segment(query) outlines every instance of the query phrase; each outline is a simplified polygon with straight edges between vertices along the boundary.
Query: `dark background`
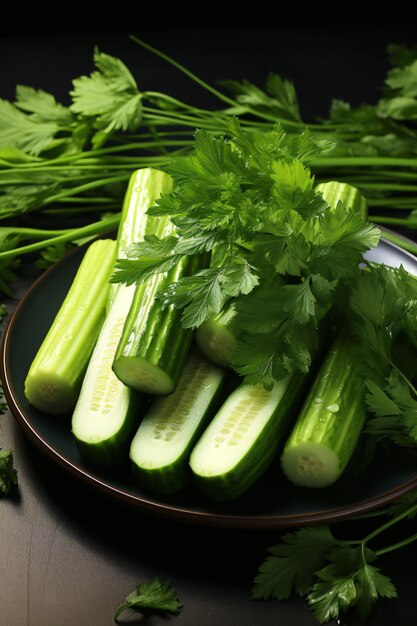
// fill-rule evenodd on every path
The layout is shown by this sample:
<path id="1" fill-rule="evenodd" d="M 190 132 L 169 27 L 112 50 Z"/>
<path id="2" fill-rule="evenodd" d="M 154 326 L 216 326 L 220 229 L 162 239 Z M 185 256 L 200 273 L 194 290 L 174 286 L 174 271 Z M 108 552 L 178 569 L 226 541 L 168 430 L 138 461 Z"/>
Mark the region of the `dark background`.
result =
<path id="1" fill-rule="evenodd" d="M 0 418 L 0 445 L 14 449 L 20 478 L 19 493 L 0 504 L 0 626 L 111 626 L 112 612 L 136 583 L 156 575 L 170 578 L 184 602 L 185 612 L 170 621 L 157 617 L 131 622 L 154 626 L 168 622 L 180 626 L 241 626 L 258 625 L 312 626 L 316 623 L 301 599 L 281 604 L 251 602 L 249 592 L 253 576 L 268 547 L 279 540 L 279 531 L 251 532 L 198 528 L 157 520 L 95 494 L 57 467 L 33 447 L 9 414 Z M 116 2 L 109 9 L 60 4 L 49 10 L 17 4 L 2 11 L 0 30 L 0 97 L 12 99 L 16 84 L 24 84 L 50 91 L 62 102 L 67 102 L 72 78 L 91 71 L 94 46 L 123 59 L 136 78 L 140 88 L 160 90 L 205 107 L 218 105 L 213 98 L 170 66 L 132 42 L 128 35 L 132 32 L 176 59 L 210 83 L 222 78 L 247 79 L 261 85 L 271 70 L 295 82 L 305 120 L 326 114 L 332 98 L 344 99 L 355 105 L 378 100 L 388 66 L 386 47 L 389 42 L 416 44 L 415 24 L 302 25 L 280 21 L 257 4 L 255 16 L 239 4 L 230 18 L 212 4 L 181 5 L 181 9 L 154 4 L 147 12 L 139 5 L 137 11 Z M 367 624 L 374 626 L 410 625 L 417 615 L 417 565 L 415 545 L 384 559 L 380 566 L 396 583 L 401 598 L 397 601 L 380 601 Z M 360 537 L 372 523 L 339 524 L 337 532 Z M 20 294 L 30 285 L 30 276 L 20 284 Z M 406 523 L 401 537 L 416 527 Z M 355 624 L 354 619 L 342 619 L 341 624 Z M 400 538 L 394 532 L 386 542 Z"/>
<path id="2" fill-rule="evenodd" d="M 133 33 L 171 56 L 207 81 L 212 82 L 227 78 L 251 80 L 262 87 L 268 72 L 274 71 L 295 82 L 304 119 L 327 115 L 332 98 L 345 99 L 355 106 L 365 102 L 373 103 L 380 97 L 385 75 L 389 66 L 386 48 L 390 42 L 415 45 L 415 24 L 370 25 L 366 24 L 300 25 L 291 22 L 278 26 L 262 12 L 249 16 L 244 13 L 237 17 L 217 17 L 214 9 L 201 16 L 191 25 L 172 9 L 154 7 L 155 14 L 143 12 L 142 8 L 135 11 L 117 3 L 121 10 L 107 13 L 90 7 L 86 12 L 63 15 L 52 23 L 42 20 L 42 13 L 29 8 L 6 8 L 6 18 L 0 23 L 0 97 L 13 99 L 16 83 L 25 84 L 52 91 L 61 102 L 67 102 L 72 78 L 91 71 L 94 46 L 119 57 L 128 65 L 138 82 L 139 88 L 166 91 L 175 96 L 186 97 L 199 105 L 217 104 L 209 95 L 163 61 L 142 49 L 128 38 Z"/>

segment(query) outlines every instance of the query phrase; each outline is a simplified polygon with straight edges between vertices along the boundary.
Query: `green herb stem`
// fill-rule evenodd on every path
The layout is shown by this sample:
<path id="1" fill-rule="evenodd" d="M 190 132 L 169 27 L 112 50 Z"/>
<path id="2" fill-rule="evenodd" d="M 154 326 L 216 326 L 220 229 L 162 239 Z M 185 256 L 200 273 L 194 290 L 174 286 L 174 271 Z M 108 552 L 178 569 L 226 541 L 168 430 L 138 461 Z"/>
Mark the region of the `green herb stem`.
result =
<path id="1" fill-rule="evenodd" d="M 123 182 L 129 179 L 131 174 L 127 173 L 122 175 L 105 178 L 98 180 L 94 180 L 88 183 L 67 189 L 64 190 L 56 194 L 51 196 L 44 201 L 44 204 L 50 204 L 59 201 L 63 198 L 76 195 L 79 193 L 111 184 L 118 182 Z"/>
<path id="2" fill-rule="evenodd" d="M 417 185 L 406 184 L 396 183 L 386 183 L 378 182 L 374 183 L 370 182 L 358 182 L 358 186 L 359 186 L 363 189 L 373 189 L 381 191 L 389 191 L 408 192 L 412 192 L 417 191 Z"/>
<path id="3" fill-rule="evenodd" d="M 417 168 L 417 158 L 385 157 L 376 156 L 368 157 L 362 157 L 348 156 L 346 157 L 320 157 L 309 161 L 308 165 L 313 168 L 340 167 L 343 168 L 352 166 L 355 167 L 401 167 Z"/>
<path id="4" fill-rule="evenodd" d="M 388 553 L 404 547 L 417 540 L 417 533 L 414 533 L 414 534 L 408 537 L 403 540 L 390 545 L 390 546 L 385 547 L 375 551 L 375 553 L 377 557 Z"/>
<path id="5" fill-rule="evenodd" d="M 377 215 L 379 216 L 370 216 L 369 219 L 371 221 L 378 224 L 383 224 L 400 226 L 404 228 L 415 228 L 417 225 L 417 219 L 403 218 L 398 218 L 383 216 Z"/>
<path id="6" fill-rule="evenodd" d="M 181 64 L 159 50 L 135 36 L 131 35 L 130 38 L 136 43 L 166 61 L 188 77 L 194 82 L 198 84 L 206 90 L 213 94 L 215 97 L 229 105 L 235 106 L 236 102 L 213 87 L 197 76 Z"/>
<path id="7" fill-rule="evenodd" d="M 414 208 L 417 204 L 417 197 L 405 197 L 373 198 L 369 198 L 368 196 L 367 200 L 368 206 L 372 207 L 376 206 L 394 208 L 392 209 L 406 210 L 409 208 Z"/>
<path id="8" fill-rule="evenodd" d="M 5 235 L 9 234 L 14 235 L 18 235 L 19 237 L 36 238 L 38 237 L 43 238 L 50 238 L 61 235 L 63 231 L 62 229 L 51 230 L 41 229 L 37 229 L 26 227 L 0 227 L 0 235 Z"/>
<path id="9" fill-rule="evenodd" d="M 107 218 L 82 227 L 66 230 L 61 234 L 57 236 L 49 238 L 45 241 L 36 242 L 25 246 L 21 246 L 17 248 L 0 252 L 0 261 L 5 259 L 12 258 L 33 252 L 41 249 L 47 246 L 70 241 L 74 241 L 108 231 L 117 226 L 120 220 L 121 212 Z"/>
<path id="10" fill-rule="evenodd" d="M 406 518 L 417 511 L 417 504 L 414 504 L 401 513 L 386 522 L 367 535 L 363 540 L 363 543 L 368 543 L 377 536 L 394 525 Z"/>

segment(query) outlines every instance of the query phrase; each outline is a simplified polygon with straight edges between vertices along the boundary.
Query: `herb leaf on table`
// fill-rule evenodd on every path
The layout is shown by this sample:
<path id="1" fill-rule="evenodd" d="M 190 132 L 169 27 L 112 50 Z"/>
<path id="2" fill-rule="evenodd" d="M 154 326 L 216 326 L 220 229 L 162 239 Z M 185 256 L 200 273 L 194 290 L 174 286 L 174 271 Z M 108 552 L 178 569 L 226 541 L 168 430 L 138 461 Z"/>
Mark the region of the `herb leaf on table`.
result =
<path id="1" fill-rule="evenodd" d="M 397 591 L 393 582 L 374 565 L 375 561 L 383 555 L 406 546 L 417 540 L 417 532 L 393 544 L 373 550 L 369 547 L 369 543 L 389 528 L 407 518 L 411 519 L 417 513 L 416 490 L 378 514 L 394 517 L 382 523 L 362 539 L 348 540 L 335 537 L 328 526 L 305 527 L 283 536 L 280 542 L 268 550 L 269 554 L 261 564 L 253 583 L 252 592 L 253 599 L 275 599 L 279 601 L 287 600 L 294 592 L 306 599 L 313 613 L 320 623 L 325 623 L 332 619 L 336 619 L 348 610 L 354 609 L 363 620 L 368 616 L 378 598 L 397 598 Z"/>
<path id="2" fill-rule="evenodd" d="M 168 612 L 176 614 L 180 612 L 183 606 L 178 597 L 177 593 L 174 588 L 170 585 L 168 581 L 162 581 L 157 577 L 140 584 L 127 596 L 124 604 L 117 609 L 114 618 L 117 621 L 122 612 L 130 608 L 145 612 L 153 611 L 160 612 Z"/>
<path id="3" fill-rule="evenodd" d="M 11 450 L 2 450 L 0 447 L 0 497 L 8 494 L 12 485 L 16 485 L 18 481 L 17 476 L 17 472 L 14 466 L 13 458 L 13 454 Z"/>

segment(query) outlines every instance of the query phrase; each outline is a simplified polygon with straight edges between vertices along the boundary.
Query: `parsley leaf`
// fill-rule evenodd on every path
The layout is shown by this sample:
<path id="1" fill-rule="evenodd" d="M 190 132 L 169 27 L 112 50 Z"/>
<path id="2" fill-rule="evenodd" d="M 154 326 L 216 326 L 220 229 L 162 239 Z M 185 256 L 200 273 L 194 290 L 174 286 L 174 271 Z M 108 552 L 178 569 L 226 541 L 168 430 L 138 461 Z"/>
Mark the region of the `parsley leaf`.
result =
<path id="1" fill-rule="evenodd" d="M 13 104 L 5 100 L 0 100 L 0 144 L 14 147 L 28 152 L 29 154 L 38 155 L 53 145 L 53 141 L 59 130 L 58 124 L 53 121 L 38 121 L 30 116 L 26 115 Z"/>
<path id="2" fill-rule="evenodd" d="M 305 527 L 283 536 L 281 542 L 268 550 L 270 554 L 260 566 L 252 590 L 252 598 L 257 599 L 267 599 L 274 598 L 280 601 L 287 599 L 294 593 L 306 598 L 313 613 L 321 624 L 337 618 L 349 609 L 354 608 L 361 618 L 366 618 L 379 597 L 393 598 L 397 596 L 397 591 L 391 580 L 372 564 L 379 555 L 368 547 L 367 542 L 385 529 L 386 525 L 382 525 L 364 539 L 357 541 L 348 541 L 336 539 L 328 526 Z M 403 545 L 399 544 L 380 550 L 381 554 Z M 399 521 L 404 517 L 404 512 L 393 519 L 390 525 Z M 413 536 L 404 541 L 404 546 L 417 538 Z"/>
<path id="3" fill-rule="evenodd" d="M 414 321 L 417 309 L 417 280 L 402 268 L 392 268 L 371 265 L 357 276 L 350 289 L 350 313 L 348 321 L 358 341 L 357 357 L 365 379 L 365 384 L 368 392 L 364 398 L 372 415 L 367 422 L 365 430 L 376 440 L 389 438 L 400 446 L 417 447 L 417 392 L 411 381 L 414 371 L 415 358 L 413 352 L 415 341 Z"/>
<path id="4" fill-rule="evenodd" d="M 71 108 L 73 112 L 92 119 L 93 126 L 99 131 L 93 139 L 93 144 L 97 147 L 111 134 L 116 130 L 133 131 L 138 127 L 142 119 L 142 96 L 131 73 L 121 60 L 107 54 L 103 53 L 96 49 L 94 53 L 94 60 L 97 70 L 89 76 L 83 76 L 74 80 L 71 94 L 73 101 Z"/>
<path id="5" fill-rule="evenodd" d="M 16 485 L 18 481 L 17 476 L 17 472 L 14 467 L 13 460 L 13 455 L 11 450 L 2 450 L 0 447 L 0 497 L 8 494 L 9 491 L 12 485 Z"/>
<path id="6" fill-rule="evenodd" d="M 35 262 L 36 267 L 42 269 L 46 269 L 55 263 L 67 254 L 71 250 L 75 247 L 73 243 L 69 242 L 62 242 L 54 245 L 49 246 L 42 250 L 40 254 L 40 258 Z"/>
<path id="7" fill-rule="evenodd" d="M 289 598 L 293 591 L 302 596 L 306 594 L 311 586 L 314 578 L 314 574 L 325 562 L 328 551 L 338 545 L 337 541 L 332 535 L 328 526 L 304 527 L 293 533 L 285 534 L 282 538 L 282 542 L 272 547 L 268 551 L 271 555 L 261 564 L 252 589 L 252 598 L 257 599 L 265 599 L 274 598 L 278 600 L 283 600 Z"/>
<path id="8" fill-rule="evenodd" d="M 161 612 L 170 612 L 176 614 L 181 611 L 182 605 L 174 588 L 170 586 L 169 581 L 162 581 L 157 577 L 140 584 L 126 597 L 125 603 L 117 609 L 114 616 L 114 620 L 117 621 L 122 612 L 130 608 L 144 612 L 152 611 Z"/>
<path id="9" fill-rule="evenodd" d="M 270 73 L 267 78 L 266 87 L 266 91 L 264 91 L 252 83 L 246 80 L 241 81 L 225 80 L 221 82 L 235 97 L 240 106 L 233 110 L 235 114 L 241 114 L 248 110 L 258 111 L 262 113 L 268 113 L 276 119 L 285 119 L 301 121 L 298 102 L 296 92 L 293 84 L 289 81 L 282 78 L 277 73 Z"/>
<path id="10" fill-rule="evenodd" d="M 320 623 L 324 623 L 346 611 L 351 607 L 355 607 L 359 615 L 362 619 L 368 616 L 375 601 L 380 597 L 392 598 L 397 596 L 396 590 L 390 579 L 381 573 L 379 569 L 368 563 L 375 559 L 375 554 L 369 549 L 356 548 L 346 545 L 340 546 L 329 554 L 328 559 L 331 563 L 315 573 L 318 580 L 312 587 L 307 597 L 308 601 L 313 613 Z"/>
<path id="11" fill-rule="evenodd" d="M 0 99 L 0 144 L 9 148 L 14 148 L 36 156 L 48 151 L 54 150 L 55 154 L 78 151 L 84 147 L 88 137 L 88 130 L 83 122 L 77 119 L 70 109 L 57 102 L 52 94 L 26 86 L 18 85 L 16 89 L 16 99 L 14 103 Z M 23 177 L 26 183 L 34 172 L 30 172 L 29 176 Z"/>

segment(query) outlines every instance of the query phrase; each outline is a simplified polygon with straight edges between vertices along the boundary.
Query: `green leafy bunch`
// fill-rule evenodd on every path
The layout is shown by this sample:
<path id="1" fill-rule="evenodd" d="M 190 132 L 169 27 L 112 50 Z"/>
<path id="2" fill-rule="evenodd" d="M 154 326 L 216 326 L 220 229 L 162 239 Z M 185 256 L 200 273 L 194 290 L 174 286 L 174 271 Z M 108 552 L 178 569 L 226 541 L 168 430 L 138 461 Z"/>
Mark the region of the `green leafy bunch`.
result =
<path id="1" fill-rule="evenodd" d="M 406 519 L 414 519 L 417 513 L 417 490 L 413 490 L 385 509 L 381 509 L 375 514 L 386 519 L 361 539 L 348 540 L 337 537 L 328 525 L 307 526 L 282 536 L 280 542 L 268 549 L 269 554 L 259 567 L 252 589 L 252 597 L 256 600 L 274 599 L 281 601 L 288 599 L 294 594 L 304 597 L 317 620 L 321 623 L 326 623 L 353 609 L 363 621 L 369 616 L 376 601 L 380 598 L 397 598 L 397 591 L 395 585 L 374 563 L 384 555 L 406 546 L 417 540 L 417 533 L 407 536 L 392 544 L 381 546 L 377 549 L 370 549 L 370 543 L 390 528 Z"/>
<path id="2" fill-rule="evenodd" d="M 417 279 L 402 267 L 393 268 L 382 265 L 369 264 L 355 279 L 349 290 L 349 302 L 346 308 L 349 313 L 346 323 L 350 325 L 355 338 L 357 357 L 364 376 L 367 393 L 365 397 L 370 414 L 365 429 L 374 440 L 379 441 L 389 439 L 399 445 L 409 447 L 417 447 L 417 391 L 413 384 L 415 376 L 415 353 L 417 342 L 415 323 L 417 312 Z"/>
<path id="3" fill-rule="evenodd" d="M 95 70 L 88 76 L 84 76 L 74 79 L 70 107 L 57 102 L 53 95 L 42 90 L 20 85 L 16 86 L 16 97 L 14 103 L 0 99 L 0 145 L 15 149 L 15 158 L 21 150 L 30 155 L 74 153 L 82 150 L 90 139 L 94 147 L 99 147 L 115 131 L 134 131 L 142 120 L 141 101 L 141 94 L 132 75 L 126 66 L 117 58 L 101 52 L 96 48 L 94 55 Z"/>
<path id="4" fill-rule="evenodd" d="M 325 623 L 345 612 L 350 608 L 355 608 L 362 619 L 368 616 L 376 600 L 380 597 L 390 598 L 397 597 L 395 586 L 373 563 L 379 555 L 367 547 L 368 538 L 362 541 L 349 542 L 336 539 L 328 526 L 304 527 L 295 532 L 284 535 L 281 542 L 268 550 L 270 554 L 262 564 L 255 579 L 252 594 L 253 599 L 265 599 L 274 598 L 280 601 L 287 599 L 294 593 L 306 598 L 313 613 L 320 623 Z"/>
<path id="5" fill-rule="evenodd" d="M 168 169 L 175 182 L 174 191 L 161 197 L 148 213 L 155 216 L 169 215 L 176 228 L 175 235 L 163 239 L 148 237 L 130 249 L 128 258 L 118 262 L 112 281 L 132 284 L 146 280 L 150 275 L 170 270 L 183 256 L 215 251 L 215 261 L 208 267 L 171 285 L 163 295 L 166 302 L 183 309 L 182 322 L 185 328 L 197 328 L 230 301 L 235 303 L 237 313 L 235 325 L 240 338 L 232 359 L 233 368 L 251 384 L 262 383 L 268 388 L 294 368 L 308 371 L 312 350 L 316 344 L 318 320 L 331 301 L 336 283 L 356 274 L 363 253 L 378 243 L 381 232 L 354 211 L 340 203 L 331 208 L 315 188 L 315 180 L 304 161 L 328 149 L 327 142 L 315 141 L 309 131 L 288 135 L 277 123 L 269 133 L 243 129 L 236 118 L 229 123 L 227 135 L 217 136 L 206 130 L 197 131 L 193 154 L 172 161 Z"/>

